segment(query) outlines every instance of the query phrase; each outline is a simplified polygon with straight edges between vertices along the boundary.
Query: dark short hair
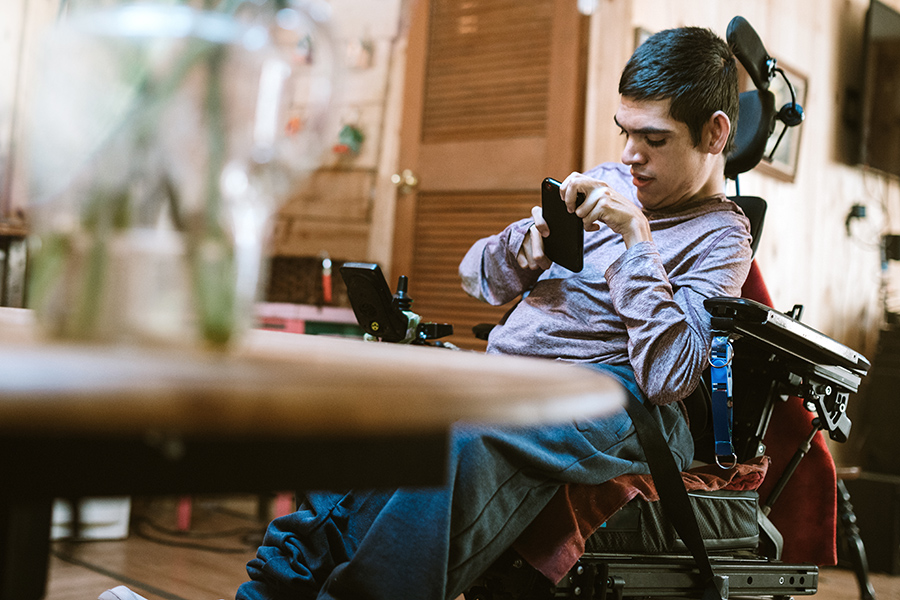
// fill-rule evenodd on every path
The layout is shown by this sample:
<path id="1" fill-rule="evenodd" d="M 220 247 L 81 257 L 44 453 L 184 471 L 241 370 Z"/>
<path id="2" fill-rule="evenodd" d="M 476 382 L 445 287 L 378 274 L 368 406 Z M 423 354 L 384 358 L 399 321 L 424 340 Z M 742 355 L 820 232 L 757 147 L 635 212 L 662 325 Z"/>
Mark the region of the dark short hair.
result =
<path id="1" fill-rule="evenodd" d="M 695 145 L 700 144 L 703 126 L 716 111 L 722 110 L 731 120 L 731 131 L 725 149 L 725 156 L 731 151 L 737 123 L 739 101 L 736 60 L 727 43 L 713 31 L 698 27 L 682 27 L 658 32 L 650 37 L 636 49 L 623 71 L 619 83 L 619 94 L 635 100 L 671 100 L 670 117 L 687 125 Z"/>

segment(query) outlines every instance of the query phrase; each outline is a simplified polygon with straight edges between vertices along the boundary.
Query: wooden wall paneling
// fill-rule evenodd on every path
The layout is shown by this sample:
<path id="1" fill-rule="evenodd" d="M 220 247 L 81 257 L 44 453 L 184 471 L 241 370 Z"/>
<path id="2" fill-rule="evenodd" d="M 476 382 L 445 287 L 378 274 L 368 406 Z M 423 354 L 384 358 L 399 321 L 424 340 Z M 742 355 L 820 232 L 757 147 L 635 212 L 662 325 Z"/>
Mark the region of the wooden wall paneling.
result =
<path id="1" fill-rule="evenodd" d="M 782 255 L 794 256 L 794 264 L 773 274 L 775 289 L 784 302 L 797 301 L 806 304 L 805 318 L 809 323 L 837 337 L 845 337 L 848 333 L 842 325 L 848 314 L 860 315 L 862 303 L 877 307 L 878 258 L 848 237 L 844 227 L 844 218 L 853 203 L 859 200 L 859 171 L 835 162 L 832 148 L 841 135 L 841 127 L 837 126 L 842 90 L 852 83 L 848 73 L 842 73 L 835 68 L 838 56 L 831 48 L 836 41 L 830 34 L 836 27 L 856 29 L 861 40 L 862 26 L 861 13 L 855 22 L 845 14 L 848 5 L 834 5 L 828 10 L 815 10 L 808 4 L 806 13 L 786 8 L 777 15 L 785 14 L 785 18 L 801 20 L 803 27 L 788 28 L 780 18 L 771 18 L 771 28 L 776 45 L 771 51 L 809 76 L 809 89 L 805 105 L 807 119 L 803 126 L 795 184 L 773 184 L 773 197 L 785 216 L 777 221 L 781 235 L 772 240 L 783 246 Z M 855 298 L 846 297 L 848 287 L 858 292 Z M 870 224 L 879 218 L 874 212 L 868 216 Z"/>
<path id="2" fill-rule="evenodd" d="M 724 35 L 727 24 L 731 17 L 731 15 L 726 16 L 720 20 L 722 4 L 716 2 L 714 6 L 703 6 L 703 3 L 695 2 L 687 2 L 681 8 L 678 21 L 678 25 L 694 25 L 712 28 Z"/>
<path id="3" fill-rule="evenodd" d="M 339 222 L 318 220 L 302 217 L 297 218 L 280 217 L 274 222 L 271 247 L 273 256 L 317 256 L 323 252 L 327 252 L 331 258 L 346 261 L 359 260 L 364 257 L 368 247 L 368 224 L 364 222 Z"/>
<path id="4" fill-rule="evenodd" d="M 680 25 L 678 11 L 684 9 L 684 3 L 680 3 L 677 7 L 675 3 L 661 2 L 657 0 L 635 0 L 630 4 L 633 4 L 633 20 L 628 22 L 633 27 L 638 26 L 643 27 L 652 33 L 671 27 Z M 617 0 L 614 4 L 620 4 Z"/>
<path id="5" fill-rule="evenodd" d="M 548 134 L 544 152 L 543 168 L 548 175 L 554 175 L 561 180 L 582 163 L 584 154 L 583 144 L 572 144 L 573 140 L 583 140 L 586 121 L 585 117 L 587 73 L 590 21 L 562 3 L 556 3 L 554 7 L 550 65 L 557 65 L 575 62 L 574 73 L 570 69 L 551 68 L 549 75 L 546 124 Z M 565 132 L 560 135 L 552 132 Z"/>
<path id="6" fill-rule="evenodd" d="M 327 153 L 319 169 L 279 210 L 280 221 L 272 254 L 285 253 L 295 257 L 299 252 L 314 256 L 324 252 L 349 260 L 372 260 L 388 253 L 382 248 L 390 241 L 385 238 L 383 212 L 393 210 L 393 192 L 383 184 L 389 180 L 393 165 L 386 166 L 384 159 L 397 144 L 391 138 L 395 131 L 386 129 L 386 120 L 392 113 L 390 92 L 394 75 L 402 11 L 402 0 L 376 0 L 360 4 L 352 0 L 334 0 L 332 25 L 343 67 L 335 103 L 335 114 L 329 122 L 331 140 L 336 144 L 341 127 L 348 125 L 357 127 L 365 137 L 357 154 Z M 337 233 L 346 225 L 346 234 Z M 288 239 L 290 235 L 297 235 L 298 239 Z"/>
<path id="7" fill-rule="evenodd" d="M 600 2 L 597 10 L 590 19 L 586 92 L 584 153 L 582 168 L 586 170 L 605 161 L 619 161 L 624 146 L 613 118 L 619 105 L 618 84 L 621 72 L 634 49 L 633 2 Z M 618 27 L 610 27 L 609 23 L 618 23 Z"/>
<path id="8" fill-rule="evenodd" d="M 829 52 L 831 21 L 839 17 L 834 11 L 812 11 L 804 15 L 795 8 L 787 17 L 805 20 L 805 27 L 798 28 L 791 35 L 781 22 L 775 21 L 778 38 L 783 40 L 782 53 L 787 64 L 797 64 L 797 70 L 814 72 L 816 77 L 810 79 L 804 108 L 810 116 L 803 126 L 798 160 L 797 181 L 799 185 L 785 191 L 805 196 L 795 201 L 807 212 L 807 240 L 812 241 L 805 251 L 810 268 L 806 270 L 804 283 L 810 289 L 820 288 L 817 305 L 808 314 L 809 321 L 827 327 L 835 337 L 841 337 L 847 343 L 860 341 L 858 336 L 848 331 L 844 325 L 851 314 L 855 317 L 859 314 L 859 301 L 872 292 L 867 275 L 878 275 L 878 262 L 848 237 L 842 216 L 848 213 L 856 195 L 856 172 L 850 180 L 841 176 L 845 169 L 835 162 L 831 150 L 840 130 L 833 127 L 835 113 L 839 105 L 836 92 L 851 83 L 834 70 L 837 56 Z M 857 279 L 853 286 L 863 294 L 854 298 L 847 295 L 848 275 Z M 819 165 L 834 165 L 827 178 L 822 178 Z M 870 262 L 873 270 L 856 263 L 861 254 Z M 839 268 L 820 268 L 826 265 L 834 265 Z M 869 222 L 878 218 L 874 213 Z M 856 326 L 867 326 L 857 321 Z"/>
<path id="9" fill-rule="evenodd" d="M 323 169 L 313 173 L 279 210 L 281 216 L 294 218 L 307 217 L 332 220 L 336 222 L 351 221 L 368 221 L 373 191 L 375 173 L 370 170 L 344 169 L 338 170 Z"/>

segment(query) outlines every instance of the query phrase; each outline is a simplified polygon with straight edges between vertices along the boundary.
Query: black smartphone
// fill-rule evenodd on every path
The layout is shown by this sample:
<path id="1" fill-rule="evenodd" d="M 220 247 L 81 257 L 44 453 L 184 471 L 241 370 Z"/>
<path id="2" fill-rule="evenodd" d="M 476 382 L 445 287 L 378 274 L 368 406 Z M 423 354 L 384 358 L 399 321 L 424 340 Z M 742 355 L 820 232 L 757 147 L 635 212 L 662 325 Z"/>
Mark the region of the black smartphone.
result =
<path id="1" fill-rule="evenodd" d="M 542 186 L 542 206 L 543 216 L 549 227 L 549 236 L 543 239 L 544 249 L 546 256 L 555 263 L 560 265 L 573 272 L 580 272 L 583 268 L 584 233 L 583 222 L 577 215 L 568 212 L 565 204 L 560 195 L 560 182 L 550 177 L 543 179 Z M 579 206 L 584 200 L 584 195 L 579 192 L 576 202 Z"/>

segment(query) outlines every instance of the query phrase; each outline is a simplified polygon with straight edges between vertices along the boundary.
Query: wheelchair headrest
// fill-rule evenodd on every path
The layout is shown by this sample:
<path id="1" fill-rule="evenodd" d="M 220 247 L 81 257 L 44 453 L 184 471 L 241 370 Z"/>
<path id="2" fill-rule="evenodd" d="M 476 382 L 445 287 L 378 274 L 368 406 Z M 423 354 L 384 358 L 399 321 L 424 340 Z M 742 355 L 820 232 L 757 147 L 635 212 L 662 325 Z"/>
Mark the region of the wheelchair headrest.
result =
<path id="1" fill-rule="evenodd" d="M 758 35 L 746 19 L 740 16 L 736 16 L 730 21 L 726 34 L 726 39 L 736 57 L 747 71 L 756 88 L 760 90 L 767 90 L 774 73 L 775 61 L 770 57 Z"/>
<path id="2" fill-rule="evenodd" d="M 725 173 L 726 177 L 733 179 L 739 174 L 749 171 L 757 165 L 763 157 L 768 139 L 774 130 L 776 113 L 774 94 L 768 90 L 751 90 L 740 94 L 739 99 L 739 116 L 734 141 L 734 148 L 726 160 Z"/>
<path id="3" fill-rule="evenodd" d="M 767 141 L 774 130 L 776 115 L 774 95 L 769 90 L 769 84 L 774 74 L 775 61 L 770 57 L 756 32 L 743 17 L 735 16 L 729 24 L 726 35 L 727 41 L 735 56 L 748 73 L 756 89 L 740 93 L 739 115 L 734 140 L 734 148 L 726 160 L 725 175 L 732 179 L 756 166 L 764 155 Z"/>

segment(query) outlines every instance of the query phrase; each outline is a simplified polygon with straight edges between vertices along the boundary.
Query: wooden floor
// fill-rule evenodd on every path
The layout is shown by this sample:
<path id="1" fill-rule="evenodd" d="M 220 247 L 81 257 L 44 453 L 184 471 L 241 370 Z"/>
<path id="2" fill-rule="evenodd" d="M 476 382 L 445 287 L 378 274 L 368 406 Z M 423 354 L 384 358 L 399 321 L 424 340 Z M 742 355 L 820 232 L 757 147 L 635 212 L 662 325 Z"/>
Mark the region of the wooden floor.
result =
<path id="1" fill-rule="evenodd" d="M 198 498 L 194 500 L 192 526 L 189 535 L 171 535 L 166 531 L 175 529 L 176 504 L 174 499 L 134 500 L 131 531 L 127 540 L 53 544 L 47 600 L 93 600 L 105 590 L 123 584 L 150 600 L 232 600 L 238 586 L 246 580 L 245 565 L 254 555 L 265 525 L 257 518 L 258 504 L 256 497 L 233 498 Z M 855 578 L 849 570 L 826 567 L 820 571 L 818 593 L 812 597 L 818 600 L 856 600 L 860 598 Z M 900 600 L 900 577 L 871 574 L 877 600 Z"/>
<path id="2" fill-rule="evenodd" d="M 245 565 L 254 556 L 266 526 L 256 518 L 259 503 L 255 497 L 234 498 L 194 498 L 192 504 L 191 528 L 188 534 L 175 535 L 177 506 L 174 498 L 146 500 L 134 499 L 129 537 L 125 541 L 54 542 L 46 600 L 95 600 L 104 590 L 123 584 L 150 600 L 232 600 L 240 584 L 247 580 Z"/>

